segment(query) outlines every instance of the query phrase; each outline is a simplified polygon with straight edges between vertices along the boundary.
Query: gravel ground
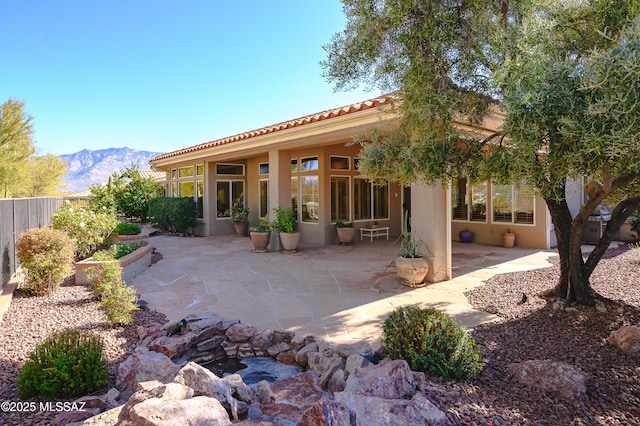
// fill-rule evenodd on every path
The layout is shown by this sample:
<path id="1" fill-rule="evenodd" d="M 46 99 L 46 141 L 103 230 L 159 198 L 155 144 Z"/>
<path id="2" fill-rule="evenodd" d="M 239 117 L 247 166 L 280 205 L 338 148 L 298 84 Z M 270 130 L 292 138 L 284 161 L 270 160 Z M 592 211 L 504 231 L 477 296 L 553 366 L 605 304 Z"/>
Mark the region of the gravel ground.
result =
<path id="1" fill-rule="evenodd" d="M 640 256 L 625 248 L 609 251 L 592 276 L 592 287 L 602 295 L 618 302 L 608 304 L 607 312 L 599 312 L 592 308 L 580 308 L 575 312 L 554 311 L 547 300 L 537 297 L 536 293 L 554 286 L 558 271 L 556 267 L 495 276 L 486 285 L 466 294 L 475 308 L 492 312 L 503 318 L 500 322 L 479 326 L 473 332 L 487 363 L 482 373 L 474 381 L 446 382 L 436 377 L 430 377 L 433 400 L 445 411 L 453 424 L 488 425 L 640 425 L 640 357 L 626 356 L 605 341 L 610 332 L 624 325 L 640 324 Z M 26 297 L 18 291 L 0 326 L 0 401 L 20 401 L 16 389 L 16 378 L 20 365 L 28 359 L 28 354 L 52 332 L 71 326 L 99 333 L 105 341 L 106 351 L 112 374 L 110 386 L 114 384 L 114 373 L 118 364 L 132 352 L 138 341 L 135 330 L 137 326 L 153 320 L 164 323 L 164 315 L 151 311 L 136 311 L 134 324 L 126 327 L 111 328 L 90 292 L 70 279 L 48 297 Z M 547 359 L 565 362 L 579 368 L 589 376 L 587 396 L 579 402 L 566 402 L 508 380 L 505 370 L 509 364 L 532 359 Z M 0 425 L 48 425 L 56 413 L 0 413 Z M 527 294 L 527 302 L 520 303 L 523 293 Z"/>

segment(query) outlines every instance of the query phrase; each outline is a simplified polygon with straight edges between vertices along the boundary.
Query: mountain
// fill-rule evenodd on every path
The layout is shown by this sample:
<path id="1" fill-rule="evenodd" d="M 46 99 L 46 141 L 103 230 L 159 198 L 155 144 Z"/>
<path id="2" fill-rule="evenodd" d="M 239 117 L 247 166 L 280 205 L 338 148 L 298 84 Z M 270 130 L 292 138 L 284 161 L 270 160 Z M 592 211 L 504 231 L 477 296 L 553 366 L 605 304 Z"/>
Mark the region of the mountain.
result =
<path id="1" fill-rule="evenodd" d="M 64 192 L 78 192 L 87 189 L 90 185 L 97 184 L 106 183 L 112 174 L 123 170 L 134 164 L 138 165 L 140 170 L 150 170 L 149 160 L 163 153 L 157 152 L 141 151 L 125 147 L 123 148 L 111 148 L 99 150 L 89 150 L 87 149 L 71 154 L 60 155 L 59 157 L 68 164 L 68 173 L 65 179 Z"/>

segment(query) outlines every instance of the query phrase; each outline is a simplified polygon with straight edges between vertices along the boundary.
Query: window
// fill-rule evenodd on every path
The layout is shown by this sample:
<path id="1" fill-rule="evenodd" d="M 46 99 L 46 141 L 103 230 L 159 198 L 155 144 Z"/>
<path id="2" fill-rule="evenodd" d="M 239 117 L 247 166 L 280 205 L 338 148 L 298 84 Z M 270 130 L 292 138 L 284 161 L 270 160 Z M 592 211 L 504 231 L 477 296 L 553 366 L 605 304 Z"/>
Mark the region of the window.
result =
<path id="1" fill-rule="evenodd" d="M 492 199 L 493 221 L 496 222 L 501 222 L 512 223 L 512 185 L 505 185 L 492 183 Z"/>
<path id="2" fill-rule="evenodd" d="M 348 171 L 350 166 L 350 157 L 349 157 L 330 156 L 330 166 L 331 170 L 343 170 Z"/>
<path id="3" fill-rule="evenodd" d="M 331 222 L 335 222 L 339 221 L 346 222 L 350 222 L 350 213 L 349 208 L 350 204 L 349 189 L 349 177 L 335 177 L 331 177 Z"/>
<path id="4" fill-rule="evenodd" d="M 359 158 L 353 158 L 353 170 L 356 170 L 356 172 L 359 168 Z"/>
<path id="5" fill-rule="evenodd" d="M 514 197 L 515 215 L 515 223 L 526 224 L 534 224 L 534 191 L 532 186 L 521 182 L 521 183 L 515 185 Z"/>
<path id="6" fill-rule="evenodd" d="M 319 223 L 319 176 L 300 176 L 300 183 L 301 198 L 302 222 Z"/>
<path id="7" fill-rule="evenodd" d="M 204 168 L 203 164 L 195 165 L 171 169 L 170 196 L 175 197 L 192 197 L 196 203 L 197 211 L 197 217 L 201 219 L 204 217 L 203 208 L 204 180 L 203 182 Z"/>
<path id="8" fill-rule="evenodd" d="M 268 213 L 268 180 L 259 180 L 259 217 L 262 218 L 266 217 Z"/>
<path id="9" fill-rule="evenodd" d="M 453 220 L 477 221 L 486 222 L 487 202 L 487 186 L 486 182 L 476 183 L 469 183 L 468 179 L 464 178 L 461 178 L 452 180 L 452 216 Z"/>
<path id="10" fill-rule="evenodd" d="M 299 211 L 298 202 L 298 178 L 296 177 L 292 177 L 291 180 L 291 205 L 294 211 L 296 218 L 298 218 Z"/>
<path id="11" fill-rule="evenodd" d="M 318 158 L 319 157 L 315 156 L 314 157 L 310 157 L 304 158 L 301 159 L 301 171 L 307 171 L 318 170 Z"/>
<path id="12" fill-rule="evenodd" d="M 291 162 L 291 172 L 297 172 L 298 170 L 298 160 L 296 159 L 292 159 Z"/>
<path id="13" fill-rule="evenodd" d="M 260 163 L 259 166 L 259 174 L 264 175 L 268 175 L 269 173 L 269 163 Z"/>
<path id="14" fill-rule="evenodd" d="M 217 163 L 216 166 L 216 173 L 219 175 L 231 175 L 244 176 L 244 164 L 229 164 Z"/>
<path id="15" fill-rule="evenodd" d="M 217 193 L 216 197 L 217 203 L 217 218 L 230 218 L 230 208 L 233 201 L 244 194 L 244 180 L 233 180 L 229 181 L 223 180 L 218 180 L 216 183 L 216 189 Z"/>
<path id="16" fill-rule="evenodd" d="M 376 185 L 364 178 L 354 178 L 354 214 L 355 220 L 369 220 L 388 219 L 389 215 L 389 191 L 388 184 L 382 185 Z"/>

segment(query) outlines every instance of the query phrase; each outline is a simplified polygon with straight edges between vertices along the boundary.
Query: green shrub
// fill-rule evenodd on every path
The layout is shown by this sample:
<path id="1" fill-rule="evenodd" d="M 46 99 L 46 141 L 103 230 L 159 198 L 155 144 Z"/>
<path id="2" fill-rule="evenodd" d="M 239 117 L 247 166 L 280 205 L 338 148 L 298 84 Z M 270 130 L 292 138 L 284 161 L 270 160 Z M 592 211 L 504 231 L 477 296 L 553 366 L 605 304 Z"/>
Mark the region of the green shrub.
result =
<path id="1" fill-rule="evenodd" d="M 100 244 L 102 244 L 115 228 L 118 222 L 115 213 L 111 210 L 104 208 L 98 211 L 94 211 L 88 210 L 74 206 L 70 203 L 66 203 L 52 217 L 53 228 L 58 230 L 65 231 L 72 239 L 76 241 L 78 259 L 85 259 L 95 252 Z"/>
<path id="2" fill-rule="evenodd" d="M 74 243 L 65 233 L 48 228 L 33 228 L 21 234 L 16 245 L 18 259 L 26 272 L 24 287 L 27 292 L 37 295 L 43 295 L 51 292 L 71 273 L 76 249 Z"/>
<path id="3" fill-rule="evenodd" d="M 55 333 L 38 346 L 21 369 L 17 378 L 19 395 L 24 399 L 36 396 L 47 396 L 63 398 L 73 397 L 90 394 L 102 389 L 107 385 L 109 376 L 108 365 L 103 356 L 103 342 L 99 336 L 70 329 L 66 329 L 59 333 Z"/>
<path id="4" fill-rule="evenodd" d="M 142 229 L 140 225 L 134 223 L 124 222 L 119 222 L 112 234 L 119 235 L 137 235 L 141 233 Z"/>
<path id="5" fill-rule="evenodd" d="M 102 250 L 95 253 L 93 257 L 94 260 L 104 262 L 100 267 L 89 267 L 85 268 L 90 289 L 94 292 L 100 301 L 111 288 L 111 287 L 118 284 L 122 284 L 122 269 L 120 264 L 114 257 L 110 251 Z"/>
<path id="6" fill-rule="evenodd" d="M 114 258 L 118 259 L 127 255 L 133 252 L 139 248 L 145 246 L 147 243 L 144 241 L 134 241 L 130 243 L 125 243 L 121 242 L 110 247 L 110 251 Z"/>
<path id="7" fill-rule="evenodd" d="M 136 304 L 137 296 L 134 289 L 121 282 L 115 283 L 103 294 L 103 297 L 100 303 L 105 309 L 107 318 L 115 325 L 127 325 L 134 321 L 133 320 L 132 311 L 139 309 Z"/>
<path id="8" fill-rule="evenodd" d="M 445 314 L 434 309 L 424 309 L 413 306 L 400 308 L 391 313 L 383 325 L 383 336 L 381 342 L 386 349 L 387 356 L 406 360 L 412 370 L 436 373 L 447 379 L 453 378 L 458 379 L 475 377 L 482 369 L 481 355 L 473 338 L 454 320 L 450 318 Z"/>
<path id="9" fill-rule="evenodd" d="M 183 198 L 163 197 L 159 197 L 150 200 L 149 205 L 149 216 L 155 226 L 164 231 L 173 233 L 192 234 L 196 224 L 197 214 L 196 204 L 193 198 L 187 197 Z"/>

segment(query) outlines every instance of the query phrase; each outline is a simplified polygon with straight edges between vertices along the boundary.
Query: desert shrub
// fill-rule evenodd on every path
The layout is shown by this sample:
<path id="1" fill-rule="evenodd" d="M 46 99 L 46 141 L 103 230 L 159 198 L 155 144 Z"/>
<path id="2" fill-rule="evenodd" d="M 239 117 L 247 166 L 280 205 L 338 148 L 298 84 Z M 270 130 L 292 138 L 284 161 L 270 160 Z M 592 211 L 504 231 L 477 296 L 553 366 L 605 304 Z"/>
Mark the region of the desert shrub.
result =
<path id="1" fill-rule="evenodd" d="M 94 292 L 99 300 L 102 299 L 105 294 L 113 285 L 122 284 L 122 269 L 120 264 L 114 257 L 110 251 L 100 250 L 94 254 L 93 258 L 94 260 L 104 262 L 100 267 L 89 267 L 85 268 L 90 289 Z"/>
<path id="2" fill-rule="evenodd" d="M 110 246 L 110 251 L 114 258 L 118 259 L 127 255 L 133 252 L 139 248 L 145 246 L 147 243 L 144 241 L 134 241 L 130 243 L 123 243 L 121 242 L 117 244 Z"/>
<path id="3" fill-rule="evenodd" d="M 387 356 L 406 360 L 412 370 L 436 373 L 447 379 L 453 378 L 458 379 L 475 377 L 482 369 L 481 355 L 475 341 L 462 326 L 445 314 L 432 308 L 424 309 L 414 306 L 400 308 L 391 313 L 384 322 L 382 344 L 386 349 Z"/>
<path id="4" fill-rule="evenodd" d="M 136 302 L 137 296 L 135 290 L 121 282 L 115 283 L 104 293 L 100 303 L 105 309 L 107 318 L 115 325 L 127 325 L 133 322 L 132 310 L 133 311 L 138 309 Z"/>
<path id="5" fill-rule="evenodd" d="M 53 228 L 58 230 L 65 231 L 77 244 L 77 259 L 85 259 L 95 252 L 99 245 L 102 244 L 115 228 L 118 222 L 113 211 L 106 208 L 97 211 L 93 211 L 74 206 L 70 203 L 66 203 L 52 217 Z"/>
<path id="6" fill-rule="evenodd" d="M 37 295 L 47 294 L 56 288 L 72 270 L 72 266 L 76 249 L 74 243 L 65 233 L 48 228 L 33 228 L 21 234 L 16 246 L 18 258 L 22 266 L 26 271 L 26 276 L 24 288 L 27 292 Z"/>
<path id="7" fill-rule="evenodd" d="M 124 222 L 119 222 L 112 234 L 119 235 L 137 235 L 141 233 L 142 229 L 140 225 L 134 223 Z"/>
<path id="8" fill-rule="evenodd" d="M 109 377 L 108 365 L 103 356 L 103 342 L 99 336 L 70 329 L 66 329 L 61 332 L 53 334 L 36 348 L 20 371 L 17 379 L 20 396 L 24 399 L 34 396 L 50 396 L 64 398 L 90 394 L 105 387 Z"/>
<path id="9" fill-rule="evenodd" d="M 197 216 L 196 204 L 193 198 L 187 197 L 183 198 L 163 197 L 158 197 L 150 200 L 149 205 L 149 216 L 153 224 L 162 230 L 174 233 L 191 234 L 195 228 Z"/>

